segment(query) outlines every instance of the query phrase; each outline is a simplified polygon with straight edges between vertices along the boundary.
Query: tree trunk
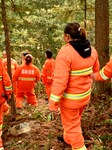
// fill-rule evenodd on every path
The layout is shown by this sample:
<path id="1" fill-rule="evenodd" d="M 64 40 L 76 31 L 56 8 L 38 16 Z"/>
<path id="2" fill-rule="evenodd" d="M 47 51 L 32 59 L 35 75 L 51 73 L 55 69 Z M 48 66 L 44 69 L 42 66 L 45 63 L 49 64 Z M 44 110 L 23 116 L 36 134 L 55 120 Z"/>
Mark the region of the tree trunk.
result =
<path id="1" fill-rule="evenodd" d="M 11 60 L 10 45 L 10 41 L 9 32 L 7 20 L 6 15 L 6 11 L 5 0 L 1 0 L 1 4 L 2 14 L 2 19 L 4 27 L 5 37 L 5 42 L 7 57 L 7 63 L 8 73 L 11 79 L 12 79 L 11 66 Z M 12 99 L 11 103 L 12 107 L 11 106 L 12 110 L 11 108 L 12 111 L 12 114 L 16 114 L 15 102 L 14 98 L 14 94 L 12 92 Z"/>
<path id="2" fill-rule="evenodd" d="M 87 9 L 87 2 L 88 1 L 84 0 L 84 26 L 86 29 L 86 21 L 87 17 L 86 19 Z"/>
<path id="3" fill-rule="evenodd" d="M 96 0 L 95 3 L 95 46 L 97 50 L 99 55 L 99 59 L 101 68 L 106 64 L 107 61 L 108 63 L 109 57 L 109 0 Z M 96 84 L 96 89 L 97 93 L 95 94 L 100 94 L 104 93 L 109 92 L 111 91 L 111 87 L 109 82 L 107 83 L 103 83 L 105 82 L 101 83 L 101 82 Z"/>

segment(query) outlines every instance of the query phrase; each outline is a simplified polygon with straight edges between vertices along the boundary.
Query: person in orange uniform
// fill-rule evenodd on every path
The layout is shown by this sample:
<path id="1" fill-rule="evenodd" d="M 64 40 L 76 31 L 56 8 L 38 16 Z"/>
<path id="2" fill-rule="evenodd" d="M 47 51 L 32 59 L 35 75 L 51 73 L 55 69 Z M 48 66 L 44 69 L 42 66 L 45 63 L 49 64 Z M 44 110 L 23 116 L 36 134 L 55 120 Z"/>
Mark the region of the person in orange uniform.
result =
<path id="1" fill-rule="evenodd" d="M 50 98 L 51 90 L 51 88 L 53 80 L 53 76 L 55 65 L 55 61 L 52 57 L 53 54 L 52 51 L 48 50 L 46 50 L 46 58 L 47 58 L 43 66 L 42 73 L 42 82 L 45 86 L 45 89 L 48 99 Z"/>
<path id="2" fill-rule="evenodd" d="M 6 99 L 10 98 L 12 91 L 12 86 L 10 78 L 7 72 L 3 66 L 2 61 L 0 58 L 0 150 L 4 150 L 1 136 L 2 134 L 3 119 L 3 115 L 8 113 L 9 111 L 9 109 Z"/>
<path id="3" fill-rule="evenodd" d="M 98 72 L 93 74 L 92 77 L 96 80 L 101 81 L 105 81 L 109 79 L 110 78 L 112 78 L 112 56 L 110 59 L 102 69 Z"/>
<path id="4" fill-rule="evenodd" d="M 58 112 L 58 108 L 60 108 L 60 113 L 63 127 L 64 131 L 63 137 L 65 142 L 70 145 L 71 145 L 72 149 L 73 150 L 87 150 L 87 149 L 84 143 L 84 138 L 82 133 L 81 124 L 81 117 L 84 109 L 87 104 L 88 104 L 90 100 L 92 81 L 91 73 L 99 71 L 99 63 L 97 51 L 92 47 L 89 41 L 86 37 L 86 33 L 85 29 L 80 27 L 81 26 L 77 23 L 68 23 L 65 28 L 64 31 L 64 40 L 66 44 L 66 45 L 62 47 L 58 54 L 56 58 L 54 75 L 53 79 L 53 83 L 49 102 L 49 108 L 51 111 Z"/>
<path id="5" fill-rule="evenodd" d="M 12 78 L 15 72 L 19 66 L 16 60 L 15 60 L 11 58 L 11 66 Z M 3 65 L 6 70 L 7 70 L 7 56 L 6 51 L 3 51 L 3 54 L 2 52 L 4 60 L 3 61 Z M 14 82 L 13 84 L 14 92 L 15 96 L 16 94 L 16 89 L 17 91 L 16 87 L 17 88 L 16 86 L 16 82 Z"/>
<path id="6" fill-rule="evenodd" d="M 12 77 L 19 66 L 16 60 L 15 60 L 11 58 L 11 65 Z M 3 51 L 3 56 L 4 60 L 3 61 L 3 65 L 7 71 L 7 56 L 6 51 Z"/>
<path id="7" fill-rule="evenodd" d="M 17 81 L 17 88 L 16 103 L 16 107 L 18 108 L 22 108 L 22 102 L 25 95 L 27 97 L 27 101 L 28 103 L 34 105 L 32 106 L 36 106 L 38 105 L 35 93 L 34 92 L 35 83 L 38 81 L 39 81 L 40 77 L 40 72 L 38 68 L 34 65 L 32 63 L 32 56 L 31 54 L 27 54 L 25 57 L 25 63 L 18 68 L 15 73 L 13 77 L 13 81 Z"/>

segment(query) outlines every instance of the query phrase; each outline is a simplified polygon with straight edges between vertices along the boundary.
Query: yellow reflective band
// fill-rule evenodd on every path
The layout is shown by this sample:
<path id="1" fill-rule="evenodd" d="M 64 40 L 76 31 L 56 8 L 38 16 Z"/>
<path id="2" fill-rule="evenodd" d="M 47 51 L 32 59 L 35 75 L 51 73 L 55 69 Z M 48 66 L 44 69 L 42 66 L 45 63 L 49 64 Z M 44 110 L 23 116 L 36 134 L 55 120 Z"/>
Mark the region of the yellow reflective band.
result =
<path id="1" fill-rule="evenodd" d="M 60 99 L 60 97 L 52 94 L 50 95 L 50 99 L 54 101 L 54 102 L 58 102 Z"/>
<path id="2" fill-rule="evenodd" d="M 52 79 L 52 77 L 47 77 L 47 79 Z"/>
<path id="3" fill-rule="evenodd" d="M 14 69 L 16 67 L 13 65 L 11 65 L 11 68 Z"/>
<path id="4" fill-rule="evenodd" d="M 0 76 L 0 80 L 2 80 L 2 76 Z"/>
<path id="5" fill-rule="evenodd" d="M 104 73 L 104 69 L 103 67 L 100 71 L 100 73 L 101 77 L 105 80 L 109 79 Z"/>
<path id="6" fill-rule="evenodd" d="M 64 93 L 63 97 L 73 100 L 78 100 L 79 98 L 79 100 L 88 96 L 89 94 L 90 96 L 91 90 L 92 89 L 88 90 L 88 91 L 81 94 L 72 94 Z"/>
<path id="7" fill-rule="evenodd" d="M 93 66 L 85 69 L 73 71 L 70 72 L 70 75 L 74 75 L 79 76 L 92 74 L 93 72 L 92 67 L 93 69 Z"/>
<path id="8" fill-rule="evenodd" d="M 27 81 L 33 81 L 37 79 L 35 78 L 27 78 L 19 77 L 18 80 Z"/>
<path id="9" fill-rule="evenodd" d="M 5 90 L 8 91 L 12 89 L 12 85 L 8 86 L 5 86 Z"/>
<path id="10" fill-rule="evenodd" d="M 72 150 L 87 150 L 86 146 L 85 145 L 81 148 L 75 148 L 77 149 L 72 148 Z"/>
<path id="11" fill-rule="evenodd" d="M 2 129 L 3 125 L 2 123 L 0 126 L 0 131 Z"/>

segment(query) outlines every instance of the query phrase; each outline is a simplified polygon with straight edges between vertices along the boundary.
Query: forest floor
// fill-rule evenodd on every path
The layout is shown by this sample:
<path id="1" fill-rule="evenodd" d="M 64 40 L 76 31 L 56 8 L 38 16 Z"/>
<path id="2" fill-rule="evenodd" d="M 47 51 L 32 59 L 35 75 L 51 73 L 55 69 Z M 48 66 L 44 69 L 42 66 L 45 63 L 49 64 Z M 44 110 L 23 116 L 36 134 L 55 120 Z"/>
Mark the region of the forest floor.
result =
<path id="1" fill-rule="evenodd" d="M 47 101 L 43 98 L 42 100 L 40 97 L 38 101 L 39 105 L 37 108 L 26 104 L 16 117 L 15 120 L 11 119 L 11 115 L 4 118 L 3 139 L 4 146 L 5 150 L 71 150 L 71 147 L 57 140 L 57 136 L 63 134 L 63 130 L 60 119 L 60 115 L 57 116 L 52 119 L 50 118 L 51 114 L 51 113 L 48 109 L 48 105 Z M 82 124 L 83 134 L 85 139 L 85 143 L 88 148 L 88 150 L 112 150 L 112 98 L 103 94 L 103 95 L 99 97 L 94 97 L 96 96 L 92 95 L 91 101 L 87 107 L 86 108 L 82 118 Z M 10 134 L 10 128 L 17 124 L 24 122 L 28 122 L 32 130 L 28 132 L 17 136 L 14 136 Z"/>

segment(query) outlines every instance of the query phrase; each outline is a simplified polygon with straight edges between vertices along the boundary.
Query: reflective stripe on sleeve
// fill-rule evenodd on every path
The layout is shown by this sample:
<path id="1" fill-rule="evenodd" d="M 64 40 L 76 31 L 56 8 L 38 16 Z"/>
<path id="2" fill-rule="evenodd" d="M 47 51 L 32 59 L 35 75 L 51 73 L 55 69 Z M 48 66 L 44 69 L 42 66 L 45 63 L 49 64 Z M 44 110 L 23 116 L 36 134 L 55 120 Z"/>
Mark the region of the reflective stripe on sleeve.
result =
<path id="1" fill-rule="evenodd" d="M 93 66 L 85 69 L 73 71 L 70 72 L 70 75 L 74 75 L 79 76 L 92 74 L 93 72 L 92 67 L 93 69 Z"/>
<path id="2" fill-rule="evenodd" d="M 64 93 L 63 97 L 67 98 L 71 100 L 79 100 L 84 98 L 90 95 L 91 93 L 91 89 L 83 93 L 79 94 L 74 94 Z"/>
<path id="3" fill-rule="evenodd" d="M 104 69 L 103 67 L 100 71 L 100 73 L 101 77 L 105 80 L 109 79 L 104 73 Z"/>
<path id="4" fill-rule="evenodd" d="M 47 79 L 52 79 L 52 77 L 47 77 Z"/>
<path id="5" fill-rule="evenodd" d="M 12 90 L 12 85 L 8 86 L 6 86 L 4 87 L 6 91 L 8 91 Z"/>
<path id="6" fill-rule="evenodd" d="M 11 65 L 11 68 L 14 69 L 16 67 L 13 65 Z"/>
<path id="7" fill-rule="evenodd" d="M 77 149 L 72 148 L 72 150 L 87 150 L 86 146 L 85 145 L 81 148 L 75 148 Z"/>
<path id="8" fill-rule="evenodd" d="M 55 102 L 59 102 L 60 98 L 61 97 L 51 94 L 50 97 L 50 99 L 54 101 Z"/>
<path id="9" fill-rule="evenodd" d="M 37 79 L 35 78 L 29 78 L 19 77 L 18 80 L 27 81 L 35 81 Z"/>
<path id="10" fill-rule="evenodd" d="M 0 131 L 2 129 L 3 125 L 2 123 L 0 126 Z"/>
<path id="11" fill-rule="evenodd" d="M 0 82 L 2 80 L 2 76 L 0 76 Z"/>

